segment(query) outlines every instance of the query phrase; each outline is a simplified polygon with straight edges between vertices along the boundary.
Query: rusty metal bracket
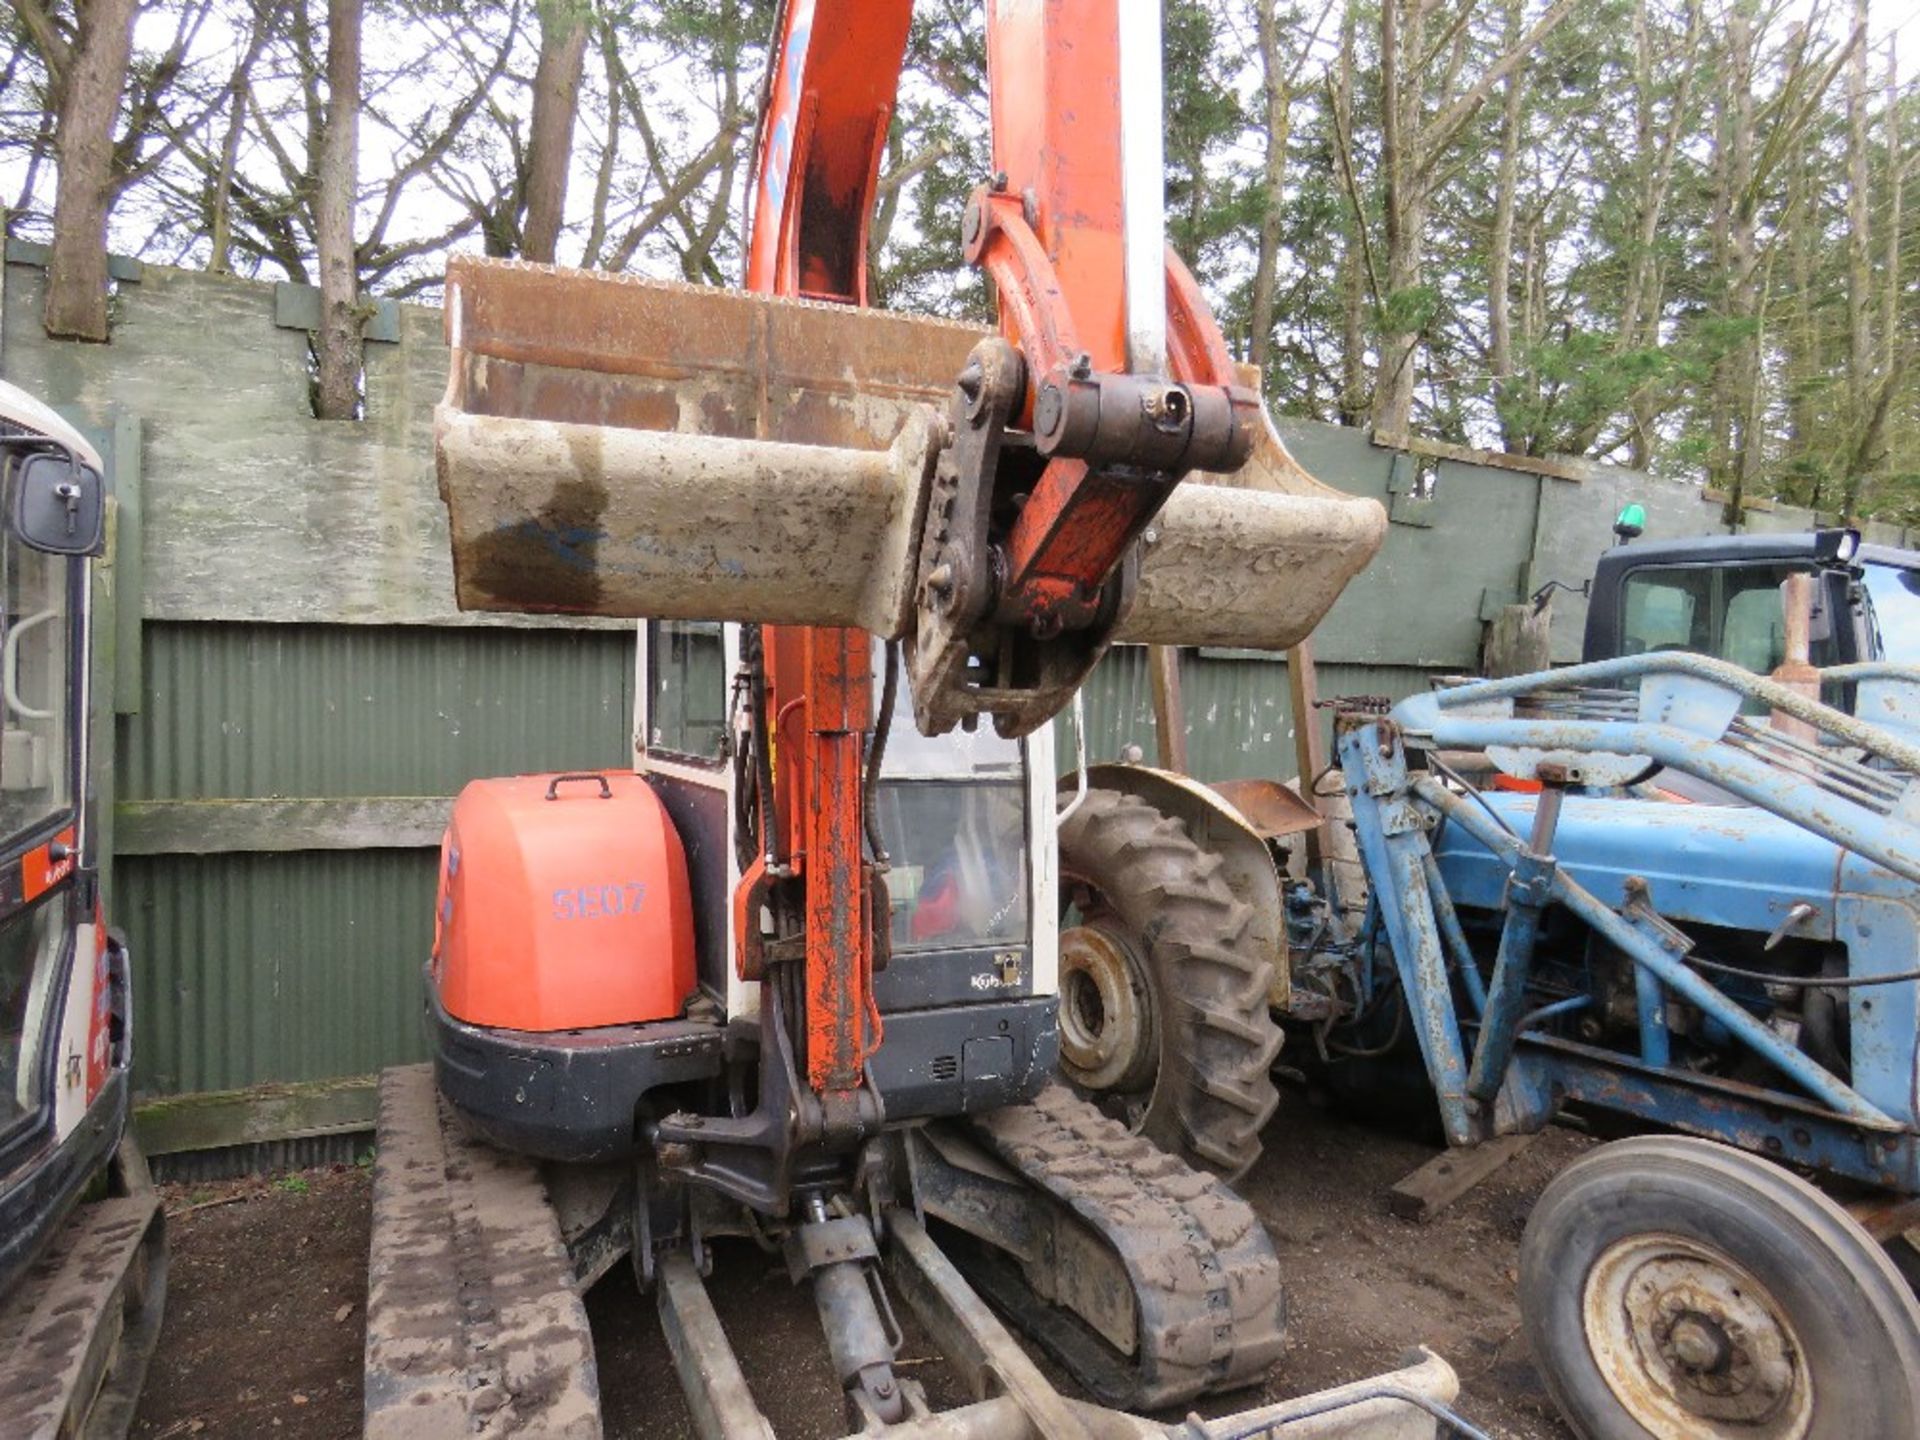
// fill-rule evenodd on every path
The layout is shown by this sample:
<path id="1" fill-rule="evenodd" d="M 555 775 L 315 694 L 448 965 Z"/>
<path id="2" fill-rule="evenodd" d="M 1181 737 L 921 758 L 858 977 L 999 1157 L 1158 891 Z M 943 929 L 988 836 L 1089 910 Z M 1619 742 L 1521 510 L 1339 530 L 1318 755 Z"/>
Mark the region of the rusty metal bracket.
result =
<path id="1" fill-rule="evenodd" d="M 916 618 L 905 651 L 918 726 L 935 736 L 990 712 L 1001 735 L 1022 737 L 1056 715 L 1106 650 L 1138 580 L 1139 548 L 1133 546 L 1105 584 L 1071 611 L 1029 615 L 1022 605 L 1007 606 L 1007 560 L 994 535 L 1019 511 L 1040 466 L 1026 437 L 1008 431 L 1023 395 L 1027 368 L 1014 346 L 996 337 L 976 345 L 956 385 L 952 403 L 953 441 L 938 461 L 924 519 L 915 594 Z"/>

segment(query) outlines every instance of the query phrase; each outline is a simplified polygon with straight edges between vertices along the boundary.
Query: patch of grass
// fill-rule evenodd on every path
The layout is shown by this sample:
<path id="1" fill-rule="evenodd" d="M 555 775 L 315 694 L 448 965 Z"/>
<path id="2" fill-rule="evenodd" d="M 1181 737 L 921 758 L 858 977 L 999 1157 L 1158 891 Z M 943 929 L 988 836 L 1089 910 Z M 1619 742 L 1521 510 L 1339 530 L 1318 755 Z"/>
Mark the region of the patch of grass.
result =
<path id="1" fill-rule="evenodd" d="M 305 1195 L 310 1192 L 310 1184 L 304 1176 L 296 1174 L 282 1176 L 274 1182 L 275 1188 L 288 1194 Z"/>

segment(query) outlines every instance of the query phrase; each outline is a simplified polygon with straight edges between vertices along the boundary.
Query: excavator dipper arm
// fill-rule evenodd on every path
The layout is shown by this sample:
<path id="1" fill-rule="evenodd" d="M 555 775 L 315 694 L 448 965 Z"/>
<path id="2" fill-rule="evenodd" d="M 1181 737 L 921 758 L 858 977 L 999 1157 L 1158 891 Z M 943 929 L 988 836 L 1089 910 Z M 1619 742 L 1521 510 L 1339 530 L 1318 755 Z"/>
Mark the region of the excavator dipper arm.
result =
<path id="1" fill-rule="evenodd" d="M 1107 0 L 989 0 L 987 42 L 994 173 L 970 198 L 960 224 L 966 259 L 992 276 L 1004 346 L 987 342 L 956 378 L 955 426 L 962 439 L 937 482 L 920 537 L 908 665 L 921 729 L 935 734 L 990 712 L 1004 734 L 1024 734 L 1059 712 L 1123 620 L 1137 580 L 1136 542 L 1189 470 L 1233 471 L 1247 459 L 1258 422 L 1256 397 L 1236 383 L 1223 341 L 1189 274 L 1164 245 L 1159 5 Z M 910 3 L 790 0 L 781 17 L 759 145 L 747 277 L 748 288 L 857 305 L 866 303 L 869 218 L 907 34 Z"/>
<path id="2" fill-rule="evenodd" d="M 995 174 L 969 199 L 961 225 L 966 258 L 993 277 L 1004 340 L 985 340 L 955 381 L 955 444 L 938 474 L 922 532 L 908 666 L 921 728 L 935 734 L 991 710 L 1004 732 L 1021 735 L 1053 716 L 1099 657 L 1137 582 L 1132 546 L 1188 468 L 1236 469 L 1251 446 L 1250 395 L 1223 373 L 1224 346 L 1195 291 L 1178 307 L 1206 365 L 1189 385 L 1167 379 L 1167 264 L 1162 199 L 1158 4 L 1132 4 L 1124 30 L 1117 0 L 990 1 L 986 24 Z M 866 303 L 869 220 L 911 20 L 911 1 L 789 0 L 779 19 L 757 152 L 747 269 L 748 289 L 856 306 Z M 804 857 L 807 954 L 835 961 L 809 966 L 805 1050 L 809 1081 L 822 1096 L 828 1127 L 862 1128 L 852 1100 L 877 1033 L 869 992 L 874 880 L 862 856 L 860 815 L 872 668 L 869 638 L 854 630 L 820 630 L 768 646 L 773 713 L 794 699 L 806 714 L 803 744 L 781 747 L 775 789 L 806 822 L 794 851 Z"/>
<path id="3" fill-rule="evenodd" d="M 987 43 L 994 175 L 970 197 L 961 223 L 965 257 L 993 277 L 1003 340 L 983 341 L 955 381 L 953 444 L 937 472 L 920 539 L 908 664 L 921 729 L 936 734 L 990 711 L 1004 734 L 1025 734 L 1057 713 L 1103 652 L 1137 585 L 1136 542 L 1188 469 L 1235 470 L 1251 449 L 1253 394 L 1234 384 L 1217 327 L 1164 237 L 1159 4 L 1106 0 L 988 0 Z M 868 229 L 908 35 L 911 0 L 787 0 L 777 22 L 756 159 L 746 278 L 748 289 L 860 307 L 868 301 Z M 862 855 L 861 812 L 872 658 L 863 632 L 810 629 L 800 645 L 770 643 L 770 701 L 777 716 L 790 698 L 805 712 L 804 743 L 780 748 L 775 790 L 801 815 L 808 967 L 805 1061 L 829 1128 L 857 1134 L 862 1066 L 880 1037 L 871 992 L 875 877 Z M 1183 384 L 1167 377 L 1169 311 L 1182 319 Z"/>

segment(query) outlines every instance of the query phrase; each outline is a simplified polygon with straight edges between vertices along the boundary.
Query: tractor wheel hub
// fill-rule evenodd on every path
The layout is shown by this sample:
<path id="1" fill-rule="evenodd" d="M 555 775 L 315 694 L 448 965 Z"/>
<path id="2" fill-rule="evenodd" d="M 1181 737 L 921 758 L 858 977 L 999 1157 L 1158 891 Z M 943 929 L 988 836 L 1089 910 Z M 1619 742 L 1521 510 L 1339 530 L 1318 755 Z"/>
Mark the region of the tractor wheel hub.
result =
<path id="1" fill-rule="evenodd" d="M 1152 1001 L 1143 966 L 1122 938 L 1098 924 L 1083 924 L 1062 932 L 1059 943 L 1060 1029 L 1063 1068 L 1074 1084 L 1093 1091 L 1133 1091 L 1148 1085 L 1157 1069 L 1158 1048 L 1155 1042 Z"/>
<path id="2" fill-rule="evenodd" d="M 1812 1420 L 1812 1390 L 1800 1345 L 1777 1302 L 1748 1271 L 1712 1247 L 1680 1236 L 1648 1234 L 1624 1238 L 1603 1252 L 1587 1278 L 1583 1310 L 1589 1350 L 1608 1385 L 1633 1417 L 1653 1433 L 1749 1437 L 1753 1440 L 1803 1440 Z"/>

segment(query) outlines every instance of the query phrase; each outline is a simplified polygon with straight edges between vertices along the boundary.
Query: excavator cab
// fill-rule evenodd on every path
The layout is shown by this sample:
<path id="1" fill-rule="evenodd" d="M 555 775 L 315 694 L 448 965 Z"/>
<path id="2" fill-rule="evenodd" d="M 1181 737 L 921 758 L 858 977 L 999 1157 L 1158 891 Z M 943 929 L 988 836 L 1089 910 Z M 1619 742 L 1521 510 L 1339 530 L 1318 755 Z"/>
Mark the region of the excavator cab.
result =
<path id="1" fill-rule="evenodd" d="M 1054 931 L 1051 827 L 1053 748 L 1049 730 L 1014 741 L 983 727 L 930 738 L 918 733 L 904 686 L 887 683 L 885 650 L 875 651 L 874 718 L 878 764 L 869 784 L 868 847 L 880 864 L 872 933 L 877 958 L 872 990 L 884 1039 L 869 1064 L 884 1112 L 901 1118 L 951 1115 L 1028 1098 L 1049 1077 L 1057 1056 L 1052 1006 Z M 640 628 L 637 763 L 687 843 L 701 988 L 734 1017 L 758 1014 L 759 984 L 739 958 L 758 949 L 761 965 L 780 962 L 773 918 L 760 907 L 737 907 L 733 898 L 758 861 L 750 819 L 758 767 L 754 734 L 734 696 L 751 670 L 751 632 L 743 626 L 652 620 Z"/>
<path id="2" fill-rule="evenodd" d="M 10 1288 L 70 1207 L 79 1189 L 104 1163 L 125 1123 L 124 1035 L 114 1033 L 124 1020 L 125 960 L 99 925 L 91 865 L 80 871 L 86 763 L 89 550 L 98 545 L 97 523 L 73 535 L 79 553 L 59 553 L 35 527 L 34 501 L 58 485 L 99 496 L 102 465 L 92 447 L 42 408 L 7 386 L 0 396 L 0 518 L 0 1289 Z M 64 1162 L 50 1157 L 70 1136 L 75 1142 Z M 106 1106 L 90 1126 L 82 1118 L 101 1100 Z"/>

